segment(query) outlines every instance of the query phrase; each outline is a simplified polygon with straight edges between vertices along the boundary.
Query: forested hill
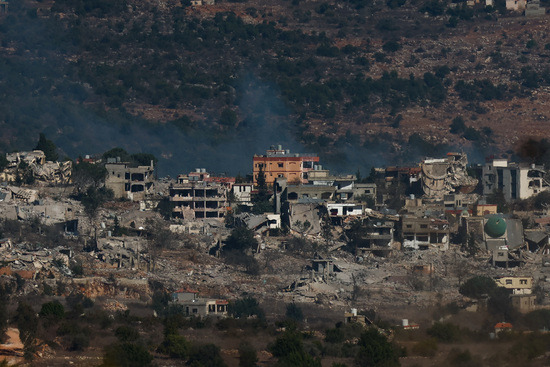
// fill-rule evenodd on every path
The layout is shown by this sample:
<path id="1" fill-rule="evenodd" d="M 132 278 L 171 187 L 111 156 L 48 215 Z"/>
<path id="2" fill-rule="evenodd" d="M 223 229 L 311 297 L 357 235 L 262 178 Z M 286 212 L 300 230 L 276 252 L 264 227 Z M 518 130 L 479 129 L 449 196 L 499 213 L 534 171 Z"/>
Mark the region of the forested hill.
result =
<path id="1" fill-rule="evenodd" d="M 353 171 L 375 165 L 412 162 L 420 156 L 442 154 L 450 149 L 467 149 L 475 161 L 487 153 L 514 152 L 524 138 L 543 138 L 548 130 L 550 41 L 547 34 L 549 16 L 528 19 L 519 14 L 507 13 L 501 0 L 492 7 L 435 1 L 387 0 L 303 1 L 299 0 L 219 2 L 214 5 L 192 6 L 185 1 L 88 0 L 10 1 L 8 13 L 0 19 L 1 58 L 0 79 L 2 133 L 0 142 L 2 151 L 32 149 L 40 131 L 55 142 L 67 156 L 98 153 L 119 145 L 131 152 L 152 152 L 160 158 L 161 174 L 176 174 L 197 167 L 236 174 L 249 172 L 252 154 L 263 152 L 269 145 L 279 143 L 293 150 L 318 151 L 332 169 Z"/>

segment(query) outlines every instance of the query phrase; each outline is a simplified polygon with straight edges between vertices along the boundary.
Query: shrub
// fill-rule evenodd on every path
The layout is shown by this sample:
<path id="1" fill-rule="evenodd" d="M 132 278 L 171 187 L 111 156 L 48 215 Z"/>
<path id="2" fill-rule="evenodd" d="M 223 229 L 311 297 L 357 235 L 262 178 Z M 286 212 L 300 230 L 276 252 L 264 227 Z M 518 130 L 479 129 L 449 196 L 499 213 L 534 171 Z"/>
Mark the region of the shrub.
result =
<path id="1" fill-rule="evenodd" d="M 492 278 L 484 276 L 476 276 L 469 279 L 459 287 L 459 293 L 467 297 L 479 299 L 486 295 L 489 295 L 497 286 L 495 282 Z"/>
<path id="2" fill-rule="evenodd" d="M 413 354 L 424 357 L 431 357 L 435 356 L 436 353 L 438 348 L 437 341 L 435 338 L 429 338 L 416 343 L 412 348 L 412 350 Z"/>
<path id="3" fill-rule="evenodd" d="M 142 367 L 149 366 L 154 359 L 144 346 L 138 344 L 126 343 L 121 343 L 112 345 L 106 348 L 103 360 L 103 366 L 135 367 Z"/>
<path id="4" fill-rule="evenodd" d="M 115 335 L 121 342 L 125 342 L 134 341 L 138 339 L 139 339 L 139 333 L 135 328 L 128 326 L 123 326 L 125 325 L 118 327 L 115 331 Z"/>
<path id="5" fill-rule="evenodd" d="M 454 342 L 460 339 L 460 331 L 459 327 L 451 323 L 444 323 L 436 322 L 427 330 L 427 334 L 442 342 Z"/>
<path id="6" fill-rule="evenodd" d="M 40 313 L 39 313 L 41 317 L 57 319 L 58 320 L 63 318 L 65 314 L 64 308 L 62 304 L 58 301 L 56 301 L 58 300 L 46 303 L 45 302 L 42 306 Z"/>
<path id="7" fill-rule="evenodd" d="M 191 349 L 191 345 L 184 336 L 171 334 L 166 336 L 162 344 L 158 347 L 158 352 L 168 355 L 173 358 L 187 358 L 189 355 Z"/>

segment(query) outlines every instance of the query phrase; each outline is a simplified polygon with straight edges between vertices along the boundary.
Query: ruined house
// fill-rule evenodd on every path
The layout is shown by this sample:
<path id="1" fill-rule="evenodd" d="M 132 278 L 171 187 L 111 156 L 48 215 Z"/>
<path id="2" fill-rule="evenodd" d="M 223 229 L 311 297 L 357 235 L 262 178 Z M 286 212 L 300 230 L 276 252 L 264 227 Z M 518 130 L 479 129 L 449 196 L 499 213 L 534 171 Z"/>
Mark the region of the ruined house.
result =
<path id="1" fill-rule="evenodd" d="M 229 205 L 227 195 L 229 189 L 222 184 L 215 182 L 193 181 L 182 182 L 171 186 L 169 190 L 170 200 L 173 205 L 172 217 L 186 219 L 223 218 Z"/>
<path id="2" fill-rule="evenodd" d="M 152 194 L 154 186 L 154 165 L 152 160 L 149 166 L 134 166 L 127 162 L 120 162 L 120 158 L 109 158 L 105 166 L 108 173 L 105 182 L 105 186 L 113 191 L 115 198 L 125 198 L 136 201 L 143 200 L 147 194 Z"/>
<path id="3" fill-rule="evenodd" d="M 403 240 L 403 248 L 420 249 L 437 248 L 441 250 L 446 250 L 449 248 L 450 238 L 450 228 L 448 220 L 426 217 L 420 218 L 408 215 L 402 216 L 401 225 L 401 229 Z"/>
<path id="4" fill-rule="evenodd" d="M 492 261 L 493 265 L 499 265 L 504 264 L 507 268 L 510 264 L 517 265 L 522 264 L 521 249 L 524 245 L 523 227 L 520 219 L 506 218 L 500 215 L 489 215 L 484 217 L 463 217 L 463 223 L 467 235 L 474 239 L 475 243 L 481 250 L 486 251 L 492 254 Z"/>
<path id="5" fill-rule="evenodd" d="M 545 166 L 521 164 L 510 162 L 506 159 L 488 159 L 482 169 L 482 183 L 483 195 L 489 195 L 498 191 L 503 193 L 504 197 L 507 201 L 519 199 L 526 199 L 543 191 L 547 191 L 550 186 L 546 176 Z"/>
<path id="6" fill-rule="evenodd" d="M 525 16 L 528 17 L 536 17 L 543 16 L 547 13 L 545 8 L 540 6 L 540 1 L 538 0 L 532 0 L 527 2 L 525 9 Z"/>
<path id="7" fill-rule="evenodd" d="M 448 194 L 461 192 L 462 193 L 471 193 L 478 184 L 478 180 L 469 176 L 466 170 L 468 162 L 466 154 L 462 153 L 448 153 L 446 158 L 440 159 L 426 159 L 420 164 L 421 170 L 421 176 L 422 188 L 425 195 L 429 197 L 442 198 Z"/>
<path id="8" fill-rule="evenodd" d="M 8 162 L 7 168 L 0 174 L 0 179 L 3 181 L 12 182 L 16 181 L 18 167 L 23 162 L 27 164 L 32 173 L 33 178 L 39 183 L 46 184 L 66 184 L 70 182 L 72 173 L 72 161 L 58 162 L 50 162 L 46 160 L 44 152 L 37 150 L 32 151 L 11 153 L 6 154 L 6 158 Z"/>
<path id="9" fill-rule="evenodd" d="M 205 317 L 210 316 L 223 317 L 227 315 L 228 309 L 228 301 L 221 299 L 200 298 L 197 296 L 199 292 L 188 288 L 183 288 L 171 294 L 172 296 L 173 302 L 183 307 L 184 313 L 187 316 Z"/>

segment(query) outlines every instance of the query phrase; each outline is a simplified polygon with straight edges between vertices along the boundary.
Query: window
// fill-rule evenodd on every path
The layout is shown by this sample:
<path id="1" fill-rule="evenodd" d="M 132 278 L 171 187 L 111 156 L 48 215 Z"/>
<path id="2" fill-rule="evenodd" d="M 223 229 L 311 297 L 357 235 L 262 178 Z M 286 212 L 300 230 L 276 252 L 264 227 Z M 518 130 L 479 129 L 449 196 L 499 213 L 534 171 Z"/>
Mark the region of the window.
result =
<path id="1" fill-rule="evenodd" d="M 422 224 L 421 223 L 420 228 L 426 229 L 427 228 L 427 224 Z"/>
<path id="2" fill-rule="evenodd" d="M 513 281 L 511 279 L 507 279 L 506 281 L 506 285 L 512 285 Z"/>
<path id="3" fill-rule="evenodd" d="M 283 168 L 284 164 L 282 163 L 278 163 L 278 167 L 281 168 Z"/>
<path id="4" fill-rule="evenodd" d="M 411 224 L 407 224 L 406 227 L 407 228 L 412 228 L 412 225 Z"/>
<path id="5" fill-rule="evenodd" d="M 192 311 L 193 314 L 197 314 L 198 313 L 198 309 L 197 308 L 193 308 Z"/>
<path id="6" fill-rule="evenodd" d="M 527 283 L 527 279 L 520 279 L 520 284 L 526 285 Z"/>

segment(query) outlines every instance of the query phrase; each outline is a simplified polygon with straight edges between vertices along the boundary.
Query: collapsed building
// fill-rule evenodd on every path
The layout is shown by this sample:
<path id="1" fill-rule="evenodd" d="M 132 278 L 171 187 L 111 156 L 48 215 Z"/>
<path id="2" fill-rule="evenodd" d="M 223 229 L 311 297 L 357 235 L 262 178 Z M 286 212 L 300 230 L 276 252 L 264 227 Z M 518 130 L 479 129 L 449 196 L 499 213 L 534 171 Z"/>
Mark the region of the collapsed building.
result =
<path id="1" fill-rule="evenodd" d="M 440 159 L 426 159 L 420 164 L 421 170 L 421 179 L 423 192 L 427 197 L 443 198 L 444 195 L 459 192 L 468 194 L 472 192 L 478 184 L 478 180 L 469 176 L 466 169 L 468 163 L 466 154 L 462 153 L 448 153 L 446 158 Z"/>
<path id="2" fill-rule="evenodd" d="M 46 157 L 43 151 L 39 150 L 32 151 L 9 153 L 5 155 L 8 163 L 6 168 L 0 175 L 0 180 L 7 182 L 16 182 L 19 174 L 19 169 L 22 162 L 27 166 L 33 179 L 39 183 L 48 184 L 66 184 L 70 182 L 72 173 L 72 161 L 56 162 L 46 161 Z"/>

